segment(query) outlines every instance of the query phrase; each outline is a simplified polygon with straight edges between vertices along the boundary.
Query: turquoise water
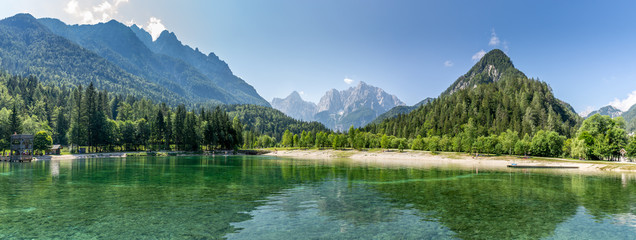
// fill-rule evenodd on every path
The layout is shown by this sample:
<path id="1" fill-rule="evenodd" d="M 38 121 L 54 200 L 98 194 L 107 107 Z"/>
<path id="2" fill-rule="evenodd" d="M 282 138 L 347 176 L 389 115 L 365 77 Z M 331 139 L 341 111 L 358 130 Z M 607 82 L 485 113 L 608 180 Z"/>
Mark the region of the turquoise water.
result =
<path id="1" fill-rule="evenodd" d="M 359 165 L 346 161 L 327 162 L 310 160 L 287 160 L 268 157 L 222 157 L 156 157 L 116 159 L 90 159 L 67 161 L 45 161 L 29 163 L 0 163 L 0 239 L 346 239 L 633 239 L 636 234 L 636 175 L 619 175 L 585 176 L 573 171 L 490 171 L 453 168 L 430 168 L 424 169 Z"/>

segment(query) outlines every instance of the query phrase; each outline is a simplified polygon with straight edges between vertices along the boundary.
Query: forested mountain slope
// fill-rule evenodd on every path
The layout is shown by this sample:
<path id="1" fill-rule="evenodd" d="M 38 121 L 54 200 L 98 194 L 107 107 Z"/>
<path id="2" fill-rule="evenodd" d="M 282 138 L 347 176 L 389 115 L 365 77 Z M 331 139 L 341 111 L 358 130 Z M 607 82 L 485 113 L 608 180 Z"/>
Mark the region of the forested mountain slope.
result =
<path id="1" fill-rule="evenodd" d="M 120 94 L 131 94 L 174 105 L 181 103 L 191 106 L 222 104 L 256 104 L 266 106 L 270 105 L 251 86 L 241 79 L 233 75 L 227 64 L 212 53 L 207 56 L 182 44 L 173 33 L 166 32 L 156 41 L 147 42 L 138 38 L 148 33 L 136 26 L 128 27 L 114 20 L 93 25 L 68 25 L 56 19 L 36 19 L 28 14 L 20 14 L 0 21 L 0 54 L 2 67 L 11 73 L 24 76 L 35 75 L 42 81 L 75 86 L 93 82 L 97 88 Z"/>
<path id="2" fill-rule="evenodd" d="M 554 96 L 549 86 L 544 82 L 528 78 L 520 71 L 516 69 L 508 57 L 499 50 L 493 50 L 488 53 L 466 74 L 460 77 L 451 87 L 430 103 L 408 114 L 385 120 L 380 123 L 367 125 L 364 130 L 402 137 L 413 138 L 417 136 L 440 136 L 444 135 L 455 136 L 463 131 L 463 127 L 467 125 L 474 126 L 476 136 L 487 136 L 491 134 L 498 134 L 509 129 L 517 132 L 521 136 L 527 134 L 531 136 L 539 130 L 551 130 L 565 136 L 573 136 L 582 119 L 576 115 L 570 106 Z"/>
<path id="3" fill-rule="evenodd" d="M 35 76 L 26 77 L 14 76 L 0 70 L 0 150 L 8 148 L 9 137 L 13 132 L 31 134 L 44 131 L 53 137 L 53 144 L 92 146 L 93 151 L 106 151 L 151 149 L 193 150 L 221 148 L 226 149 L 238 146 L 270 146 L 275 143 L 273 139 L 280 139 L 285 129 L 299 135 L 304 132 L 329 132 L 322 124 L 315 122 L 304 122 L 293 119 L 272 108 L 256 105 L 224 105 L 212 108 L 207 107 L 188 110 L 184 105 L 172 107 L 164 103 L 157 103 L 144 98 L 138 98 L 131 95 L 117 95 L 96 89 L 93 85 L 74 87 L 56 86 L 49 84 L 42 84 Z M 265 136 L 272 140 L 268 143 L 255 143 Z"/>
<path id="4" fill-rule="evenodd" d="M 16 75 L 28 76 L 33 74 L 41 81 L 59 86 L 76 86 L 80 84 L 88 85 L 91 81 L 100 89 L 122 94 L 128 94 L 139 97 L 143 96 L 158 101 L 174 104 L 187 100 L 175 92 L 169 91 L 165 87 L 129 73 L 121 68 L 101 57 L 95 53 L 80 46 L 63 37 L 54 34 L 29 14 L 19 14 L 13 17 L 0 21 L 0 67 Z"/>
<path id="5" fill-rule="evenodd" d="M 377 118 L 373 120 L 373 123 L 379 123 L 386 119 L 388 119 L 396 117 L 401 114 L 407 114 L 418 108 L 431 102 L 435 99 L 433 98 L 428 97 L 423 100 L 412 106 L 397 106 L 386 112 L 377 117 Z"/>

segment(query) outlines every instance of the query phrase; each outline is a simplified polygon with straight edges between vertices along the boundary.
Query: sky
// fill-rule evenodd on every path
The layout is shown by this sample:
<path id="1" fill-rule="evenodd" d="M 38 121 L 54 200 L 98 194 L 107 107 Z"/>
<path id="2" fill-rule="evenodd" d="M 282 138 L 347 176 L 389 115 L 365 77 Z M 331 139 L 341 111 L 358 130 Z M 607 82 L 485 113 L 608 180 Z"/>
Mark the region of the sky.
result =
<path id="1" fill-rule="evenodd" d="M 611 104 L 625 111 L 636 102 L 636 24 L 636 1 L 449 1 L 401 0 L 397 1 L 357 0 L 251 0 L 195 0 L 173 1 L 147 0 L 46 0 L 1 0 L 0 19 L 26 12 L 38 17 L 55 17 L 69 24 L 93 24 L 114 19 L 126 24 L 138 24 L 155 36 L 165 29 L 175 33 L 182 42 L 205 53 L 213 52 L 228 64 L 234 73 L 253 86 L 268 101 L 275 97 L 284 98 L 296 89 L 305 100 L 317 102 L 324 93 L 332 88 L 343 90 L 362 81 L 381 88 L 410 105 L 429 97 L 436 97 L 475 63 L 487 51 L 498 48 L 508 54 L 515 66 L 528 76 L 548 83 L 557 97 L 569 103 L 580 113 Z"/>

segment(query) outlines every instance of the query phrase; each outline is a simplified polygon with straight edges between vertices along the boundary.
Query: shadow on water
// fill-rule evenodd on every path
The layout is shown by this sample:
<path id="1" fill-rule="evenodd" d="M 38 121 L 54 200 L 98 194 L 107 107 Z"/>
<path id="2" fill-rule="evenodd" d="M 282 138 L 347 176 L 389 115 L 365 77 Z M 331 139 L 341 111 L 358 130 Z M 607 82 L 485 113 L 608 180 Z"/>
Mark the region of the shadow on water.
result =
<path id="1" fill-rule="evenodd" d="M 634 225 L 636 203 L 634 176 L 583 176 L 575 174 L 565 174 L 482 171 L 477 174 L 471 170 L 442 168 L 419 169 L 361 166 L 345 161 L 336 162 L 285 160 L 267 157 L 147 157 L 112 159 L 87 159 L 68 161 L 45 161 L 22 164 L 0 163 L 0 238 L 196 238 L 219 239 L 359 238 L 395 238 L 534 239 L 564 236 L 586 238 L 586 231 L 576 231 L 577 227 L 607 231 L 608 236 L 628 236 L 636 233 Z"/>

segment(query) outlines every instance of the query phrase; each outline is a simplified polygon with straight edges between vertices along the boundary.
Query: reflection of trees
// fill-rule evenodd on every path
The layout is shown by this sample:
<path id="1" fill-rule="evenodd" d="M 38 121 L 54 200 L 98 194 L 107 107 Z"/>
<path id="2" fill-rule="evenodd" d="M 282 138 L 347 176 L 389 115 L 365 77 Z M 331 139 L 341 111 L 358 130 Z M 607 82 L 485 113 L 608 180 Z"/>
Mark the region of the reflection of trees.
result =
<path id="1" fill-rule="evenodd" d="M 633 178 L 627 182 L 618 177 L 588 177 L 583 181 L 578 181 L 580 192 L 578 193 L 581 197 L 581 203 L 586 208 L 588 213 L 592 215 L 598 220 L 605 218 L 611 215 L 627 213 L 636 214 L 636 186 Z"/>
<path id="2" fill-rule="evenodd" d="M 430 216 L 435 220 L 439 221 L 457 233 L 457 237 L 472 239 L 534 239 L 550 236 L 558 224 L 576 214 L 577 203 L 576 196 L 568 190 L 563 177 L 557 176 L 528 175 L 516 174 L 481 174 L 470 177 L 461 177 L 471 173 L 463 171 L 445 171 L 432 170 L 409 173 L 411 179 L 421 178 L 428 181 L 412 181 L 396 184 L 377 184 L 375 189 L 389 194 L 397 201 L 409 204 L 423 212 L 434 212 Z M 404 178 L 406 173 L 397 171 L 394 179 Z"/>
<path id="3" fill-rule="evenodd" d="M 353 166 L 342 162 L 322 164 L 315 161 L 279 160 L 193 157 L 189 158 L 136 158 L 103 160 L 91 159 L 60 163 L 55 171 L 48 161 L 23 164 L 0 163 L 0 223 L 0 236 L 22 236 L 32 238 L 137 238 L 147 236 L 159 238 L 221 238 L 227 233 L 238 231 L 230 223 L 244 221 L 253 217 L 247 213 L 262 205 L 273 196 L 287 193 L 303 186 L 308 188 L 285 197 L 276 198 L 278 210 L 291 214 L 307 209 L 318 209 L 320 215 L 350 223 L 349 227 L 367 227 L 374 223 L 393 221 L 400 218 L 400 209 L 420 210 L 422 217 L 441 223 L 456 233 L 459 238 L 481 239 L 540 238 L 550 236 L 558 224 L 574 215 L 579 204 L 583 205 L 589 213 L 598 218 L 625 213 L 635 214 L 636 190 L 633 180 L 623 181 L 619 178 L 515 173 L 473 173 L 460 170 L 418 169 L 388 169 Z M 47 235 L 67 232 L 72 229 L 72 235 Z"/>
<path id="4" fill-rule="evenodd" d="M 263 203 L 259 201 L 300 181 L 308 181 L 321 171 L 297 170 L 289 176 L 283 178 L 280 165 L 257 159 L 241 161 L 236 158 L 215 158 L 194 157 L 190 158 L 156 158 L 96 159 L 75 160 L 71 166 L 60 165 L 56 179 L 52 182 L 50 161 L 17 165 L 3 165 L 1 172 L 12 174 L 11 178 L 0 178 L 0 223 L 0 236 L 21 236 L 31 238 L 142 238 L 146 237 L 159 238 L 221 238 L 227 233 L 237 231 L 229 224 L 251 218 L 247 213 Z M 307 173 L 300 178 L 299 173 Z"/>
<path id="5" fill-rule="evenodd" d="M 397 212 L 393 205 L 384 198 L 379 193 L 360 184 L 348 185 L 346 181 L 338 180 L 323 183 L 322 189 L 318 193 L 319 198 L 318 203 L 318 207 L 324 215 L 332 217 L 336 219 L 344 220 L 352 224 L 362 224 L 379 222 L 384 221 L 391 221 L 395 219 Z"/>

